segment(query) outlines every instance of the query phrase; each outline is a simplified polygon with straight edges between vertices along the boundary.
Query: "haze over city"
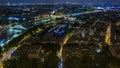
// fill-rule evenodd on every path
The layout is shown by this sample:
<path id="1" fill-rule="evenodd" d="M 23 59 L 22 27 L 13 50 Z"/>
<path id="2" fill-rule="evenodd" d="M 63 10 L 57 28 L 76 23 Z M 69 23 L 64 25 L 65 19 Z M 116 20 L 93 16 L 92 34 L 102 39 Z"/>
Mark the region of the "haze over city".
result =
<path id="1" fill-rule="evenodd" d="M 0 3 L 7 3 L 9 1 L 11 3 L 62 3 L 66 2 L 75 3 L 105 3 L 110 4 L 108 3 L 113 4 L 120 4 L 120 0 L 0 0 Z"/>

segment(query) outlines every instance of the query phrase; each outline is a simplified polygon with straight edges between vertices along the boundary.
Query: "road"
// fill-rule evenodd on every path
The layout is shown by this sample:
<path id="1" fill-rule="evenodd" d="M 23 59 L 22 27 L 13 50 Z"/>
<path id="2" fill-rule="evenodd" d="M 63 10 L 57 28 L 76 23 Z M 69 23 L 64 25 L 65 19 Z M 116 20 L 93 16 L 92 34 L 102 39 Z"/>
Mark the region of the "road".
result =
<path id="1" fill-rule="evenodd" d="M 60 49 L 57 53 L 57 57 L 58 56 L 60 60 L 58 66 L 58 68 L 63 68 L 63 64 L 62 61 L 63 63 L 62 55 L 63 47 L 67 42 L 72 35 L 73 35 L 74 31 L 73 31 L 69 33 L 64 37 L 63 41 L 61 41 L 60 45 Z"/>
<path id="2" fill-rule="evenodd" d="M 15 47 L 10 48 L 8 51 L 3 53 L 3 57 L 0 59 L 0 63 L 1 63 L 6 60 L 9 59 L 10 59 L 11 55 L 19 48 L 22 43 L 22 41 L 24 41 L 28 39 L 31 35 L 28 35 L 26 36 L 18 43 L 19 45 Z"/>
<path id="3" fill-rule="evenodd" d="M 18 47 L 13 47 L 6 52 L 3 53 L 3 57 L 0 59 L 0 63 L 1 63 L 6 60 L 9 59 L 13 53 L 15 52 L 15 50 L 17 50 L 20 46 L 24 40 L 24 41 L 30 37 L 31 37 L 31 35 L 28 35 L 24 37 L 20 42 L 18 46 Z M 74 31 L 71 32 L 67 34 L 64 38 L 63 41 L 60 42 L 61 48 L 60 51 L 57 52 L 57 54 L 59 58 L 61 63 L 60 63 L 60 67 L 62 68 L 62 49 L 63 49 L 63 45 L 66 44 L 69 39 L 71 37 Z M 49 30 L 48 32 L 50 32 L 54 30 L 55 32 L 58 33 L 59 30 L 60 28 L 64 28 L 66 25 L 64 26 L 64 25 L 58 25 Z M 61 17 L 64 17 L 65 16 L 65 17 L 68 17 L 70 16 L 73 15 L 74 17 L 75 15 L 82 15 L 82 14 L 95 13 L 95 11 L 92 12 L 83 12 L 83 13 L 77 13 L 77 14 L 69 14 L 69 15 L 63 15 L 63 16 L 61 16 Z M 54 29 L 59 28 L 57 30 Z M 38 21 L 40 23 L 41 21 Z M 54 16 L 54 17 L 56 17 Z M 59 16 L 60 17 L 60 16 Z M 46 22 L 46 21 L 45 21 Z"/>
<path id="4" fill-rule="evenodd" d="M 13 25 L 8 25 L 6 26 L 2 29 L 1 30 L 3 31 L 0 31 L 1 32 L 5 31 L 6 32 L 6 36 L 5 37 L 7 38 L 4 38 L 0 39 L 0 46 L 2 47 L 10 41 L 15 38 L 21 35 L 22 33 L 21 31 L 19 34 L 15 33 L 15 29 L 13 27 L 18 25 L 11 26 Z M 17 30 L 21 30 L 23 29 L 19 29 Z M 21 26 L 22 26 L 22 25 L 21 24 Z M 19 28 L 19 27 L 18 26 L 18 28 Z M 0 35 L 0 37 L 1 37 L 1 36 Z"/>
<path id="5" fill-rule="evenodd" d="M 3 54 L 4 57 L 0 59 L 0 63 L 1 63 L 5 60 L 9 59 L 14 52 L 17 48 L 18 47 L 14 47 L 12 48 L 7 52 Z"/>
<path id="6" fill-rule="evenodd" d="M 0 63 L 1 63 L 5 60 L 9 59 L 14 52 L 16 50 L 21 46 L 22 42 L 26 40 L 32 36 L 30 34 L 26 34 L 28 35 L 24 36 L 22 40 L 19 41 L 21 42 L 19 42 L 17 47 L 13 47 L 11 48 L 7 51 L 3 53 L 3 57 L 0 58 Z M 18 37 L 19 36 L 14 36 L 12 37 L 7 41 L 3 44 L 7 43 L 6 44 L 11 40 L 14 38 Z M 41 31 L 41 29 L 39 29 L 35 31 L 37 32 L 35 33 L 40 33 Z M 12 27 L 13 26 L 9 25 L 7 26 L 5 27 L 8 28 Z M 38 20 L 39 24 L 40 23 L 43 22 Z M 48 21 L 43 21 L 46 23 Z M 50 17 L 49 16 L 49 18 L 50 18 Z M 45 17 L 45 19 L 46 19 L 46 18 Z"/>
<path id="7" fill-rule="evenodd" d="M 23 38 L 18 44 L 18 46 L 10 48 L 9 50 L 3 53 L 3 57 L 0 59 L 0 63 L 1 63 L 6 60 L 9 59 L 10 59 L 11 55 L 20 47 L 21 47 L 23 41 L 24 41 L 31 37 L 30 33 L 29 35 L 28 33 L 27 35 L 23 37 Z M 39 34 L 41 31 L 42 30 L 39 30 Z M 36 31 L 37 31 L 37 30 L 36 29 Z"/>

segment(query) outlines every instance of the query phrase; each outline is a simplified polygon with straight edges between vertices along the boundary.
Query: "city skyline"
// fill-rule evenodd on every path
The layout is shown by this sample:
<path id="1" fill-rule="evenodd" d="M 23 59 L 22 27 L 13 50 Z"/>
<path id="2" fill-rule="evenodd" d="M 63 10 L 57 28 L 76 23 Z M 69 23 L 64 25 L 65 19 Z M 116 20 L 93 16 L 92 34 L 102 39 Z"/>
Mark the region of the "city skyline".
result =
<path id="1" fill-rule="evenodd" d="M 97 0 L 74 0 L 59 0 L 61 1 L 55 0 L 23 0 L 15 0 L 3 0 L 5 1 L 0 1 L 0 68 L 120 68 L 120 4 L 114 4 L 118 1 L 108 0 Z"/>
<path id="2" fill-rule="evenodd" d="M 1 0 L 0 3 L 1 4 L 5 4 L 9 2 L 12 3 L 67 3 L 65 2 L 74 3 L 98 3 L 96 4 L 100 3 L 101 5 L 101 3 L 106 4 L 120 4 L 120 0 Z"/>

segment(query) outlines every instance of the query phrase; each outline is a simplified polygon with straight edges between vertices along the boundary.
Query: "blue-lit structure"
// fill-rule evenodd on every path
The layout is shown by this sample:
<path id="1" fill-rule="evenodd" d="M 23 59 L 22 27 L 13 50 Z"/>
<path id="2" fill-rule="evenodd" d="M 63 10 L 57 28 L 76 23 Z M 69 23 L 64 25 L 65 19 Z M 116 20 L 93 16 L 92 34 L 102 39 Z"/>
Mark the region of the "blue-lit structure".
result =
<path id="1" fill-rule="evenodd" d="M 57 34 L 60 35 L 61 35 L 66 31 L 64 30 L 59 30 Z"/>

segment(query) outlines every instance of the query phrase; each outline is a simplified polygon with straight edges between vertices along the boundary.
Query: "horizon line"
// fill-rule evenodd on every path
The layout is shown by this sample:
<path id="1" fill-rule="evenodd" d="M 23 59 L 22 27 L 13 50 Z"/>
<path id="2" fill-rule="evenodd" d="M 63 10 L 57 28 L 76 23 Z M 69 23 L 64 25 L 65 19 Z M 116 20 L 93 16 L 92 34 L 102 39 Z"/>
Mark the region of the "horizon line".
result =
<path id="1" fill-rule="evenodd" d="M 16 2 L 10 3 L 9 1 L 6 3 L 0 3 L 0 5 L 9 5 L 7 4 L 12 5 L 38 5 L 51 4 L 57 4 L 55 5 L 60 4 L 77 4 L 75 5 L 80 4 L 78 5 L 82 4 L 86 4 L 90 5 L 99 4 L 97 5 L 103 4 L 101 5 L 105 4 L 118 5 L 120 5 L 120 4 L 114 3 L 116 4 L 112 3 L 81 3 L 71 2 L 73 3 L 69 2 L 65 2 L 61 3 L 63 2 L 59 3 L 55 2 L 57 3 L 44 3 L 46 2 L 38 3 L 14 3 Z"/>

